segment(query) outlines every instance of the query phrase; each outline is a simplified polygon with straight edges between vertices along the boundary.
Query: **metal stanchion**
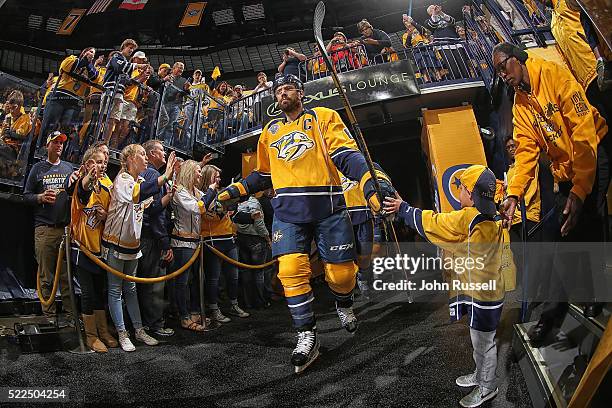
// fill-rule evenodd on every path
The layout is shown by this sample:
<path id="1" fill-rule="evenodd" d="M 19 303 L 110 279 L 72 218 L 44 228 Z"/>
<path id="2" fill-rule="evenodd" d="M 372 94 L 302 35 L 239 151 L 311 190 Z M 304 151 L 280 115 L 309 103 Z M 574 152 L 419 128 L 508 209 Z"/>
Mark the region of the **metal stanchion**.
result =
<path id="1" fill-rule="evenodd" d="M 203 237 L 201 237 L 200 242 L 199 267 L 199 284 L 200 304 L 200 308 L 201 324 L 206 332 L 218 328 L 221 324 L 214 319 L 210 319 L 210 323 L 207 323 L 205 308 L 204 283 L 205 276 L 204 273 L 204 253 L 205 245 Z"/>
<path id="2" fill-rule="evenodd" d="M 526 228 L 527 218 L 525 201 L 523 197 L 520 201 L 520 208 L 522 220 L 521 226 L 522 256 L 522 292 L 520 322 L 523 323 L 527 321 L 527 316 L 529 307 L 528 296 L 528 272 L 527 247 L 528 233 Z"/>
<path id="3" fill-rule="evenodd" d="M 68 282 L 71 305 L 74 323 L 75 332 L 77 336 L 79 344 L 76 348 L 69 350 L 70 353 L 79 354 L 85 354 L 94 353 L 94 351 L 85 346 L 81 332 L 75 296 L 74 294 L 72 270 L 71 265 L 71 254 L 70 252 L 71 248 L 70 227 L 69 225 L 65 227 L 65 253 L 67 273 Z"/>

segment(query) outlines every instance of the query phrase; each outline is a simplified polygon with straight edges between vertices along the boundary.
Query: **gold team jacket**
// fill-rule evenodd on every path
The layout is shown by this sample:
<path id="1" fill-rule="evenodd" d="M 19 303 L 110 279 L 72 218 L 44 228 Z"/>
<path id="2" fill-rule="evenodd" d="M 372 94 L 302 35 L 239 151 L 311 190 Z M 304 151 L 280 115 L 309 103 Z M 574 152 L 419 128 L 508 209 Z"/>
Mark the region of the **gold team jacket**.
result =
<path id="1" fill-rule="evenodd" d="M 606 135 L 608 127 L 598 111 L 587 101 L 584 90 L 565 68 L 553 62 L 529 57 L 526 62 L 531 88 L 529 93 L 518 89 L 515 94 L 513 110 L 514 138 L 517 146 L 515 158 L 516 171 L 509 183 L 507 191 L 509 195 L 522 197 L 528 184 L 534 178 L 540 150 L 546 152 L 551 160 L 551 170 L 556 181 L 571 181 L 573 185 L 571 191 L 583 200 L 591 191 L 594 184 L 598 142 Z"/>
<path id="2" fill-rule="evenodd" d="M 557 43 L 557 46 L 573 74 L 576 79 L 585 90 L 597 75 L 596 70 L 596 59 L 591 49 L 586 40 L 586 36 L 580 20 L 580 12 L 572 10 L 568 7 L 565 0 L 553 0 L 552 2 L 554 7 L 551 20 L 551 31 Z"/>

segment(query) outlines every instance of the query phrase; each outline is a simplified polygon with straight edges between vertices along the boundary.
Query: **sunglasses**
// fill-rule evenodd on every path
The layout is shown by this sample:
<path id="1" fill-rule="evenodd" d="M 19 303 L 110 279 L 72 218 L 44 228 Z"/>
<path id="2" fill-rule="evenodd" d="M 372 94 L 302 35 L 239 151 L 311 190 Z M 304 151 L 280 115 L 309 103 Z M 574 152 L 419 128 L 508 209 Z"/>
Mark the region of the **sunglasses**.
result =
<path id="1" fill-rule="evenodd" d="M 497 75 L 506 74 L 507 72 L 507 61 L 515 56 L 508 56 L 495 67 L 495 71 Z"/>

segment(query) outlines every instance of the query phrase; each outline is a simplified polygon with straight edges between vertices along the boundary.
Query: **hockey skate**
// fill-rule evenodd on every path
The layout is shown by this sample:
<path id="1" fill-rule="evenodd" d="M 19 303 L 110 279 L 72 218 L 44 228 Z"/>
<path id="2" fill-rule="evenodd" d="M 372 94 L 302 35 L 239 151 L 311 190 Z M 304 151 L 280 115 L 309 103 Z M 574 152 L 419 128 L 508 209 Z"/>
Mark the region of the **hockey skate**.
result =
<path id="1" fill-rule="evenodd" d="M 297 333 L 298 340 L 297 344 L 292 353 L 291 362 L 294 366 L 296 375 L 302 372 L 319 356 L 319 340 L 316 333 L 316 328 L 311 331 L 302 331 Z"/>
<path id="2" fill-rule="evenodd" d="M 354 314 L 352 307 L 344 308 L 338 306 L 338 303 L 336 303 L 336 309 L 342 325 L 349 333 L 354 333 L 357 329 L 357 320 Z"/>

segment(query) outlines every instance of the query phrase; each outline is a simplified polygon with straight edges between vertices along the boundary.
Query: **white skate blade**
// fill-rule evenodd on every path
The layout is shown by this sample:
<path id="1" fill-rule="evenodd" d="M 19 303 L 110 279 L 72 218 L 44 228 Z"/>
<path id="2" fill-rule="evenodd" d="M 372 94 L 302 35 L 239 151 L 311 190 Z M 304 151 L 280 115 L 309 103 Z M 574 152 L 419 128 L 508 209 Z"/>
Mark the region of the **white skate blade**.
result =
<path id="1" fill-rule="evenodd" d="M 295 372 L 293 373 L 298 374 L 299 374 L 303 372 L 308 367 L 317 359 L 319 355 L 319 351 L 317 349 L 316 352 L 314 356 L 305 364 L 301 366 L 294 366 Z"/>

